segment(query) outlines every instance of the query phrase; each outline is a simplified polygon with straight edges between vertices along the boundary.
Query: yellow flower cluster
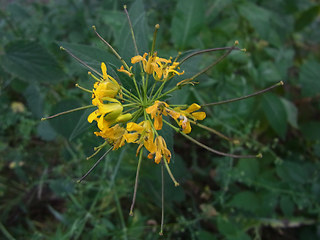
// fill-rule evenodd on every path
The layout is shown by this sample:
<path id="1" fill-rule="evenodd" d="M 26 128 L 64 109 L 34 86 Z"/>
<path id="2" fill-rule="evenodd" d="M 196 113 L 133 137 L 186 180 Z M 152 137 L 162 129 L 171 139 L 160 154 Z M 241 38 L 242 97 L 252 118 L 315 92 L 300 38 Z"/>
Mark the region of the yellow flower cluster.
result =
<path id="1" fill-rule="evenodd" d="M 114 151 L 122 146 L 126 143 L 138 143 L 137 156 L 143 146 L 149 152 L 148 158 L 152 160 L 153 156 L 156 163 L 160 163 L 161 159 L 165 159 L 169 164 L 171 157 L 171 153 L 168 149 L 164 138 L 158 134 L 157 130 L 161 130 L 163 125 L 162 116 L 169 116 L 174 119 L 181 128 L 184 133 L 191 133 L 190 121 L 203 120 L 207 115 L 203 112 L 194 112 L 200 109 L 199 105 L 195 103 L 183 111 L 180 107 L 172 108 L 165 102 L 157 100 L 153 100 L 140 99 L 141 101 L 130 103 L 140 110 L 137 116 L 137 111 L 132 114 L 123 112 L 125 105 L 120 102 L 126 100 L 119 84 L 114 78 L 107 74 L 107 69 L 105 63 L 101 63 L 102 76 L 100 79 L 89 73 L 96 80 L 92 94 L 92 104 L 98 108 L 88 116 L 88 122 L 96 121 L 100 131 L 94 134 L 101 137 L 113 146 Z M 184 72 L 177 72 L 175 69 L 179 63 L 174 61 L 171 65 L 171 59 L 158 58 L 156 54 L 146 60 L 148 53 L 142 56 L 136 56 L 131 59 L 132 64 L 142 61 L 145 73 L 153 76 L 156 81 L 160 79 L 166 81 L 171 78 L 176 74 L 181 76 Z M 141 115 L 145 115 L 145 120 L 139 123 L 129 122 L 134 114 L 136 119 Z M 118 71 L 123 72 L 129 76 L 133 76 L 132 67 L 125 71 L 123 65 Z M 134 96 L 127 95 L 129 99 L 134 99 Z M 123 126 L 127 122 L 126 128 Z M 149 113 L 150 117 L 146 117 Z M 154 118 L 154 122 L 150 121 Z"/>
<path id="2" fill-rule="evenodd" d="M 194 102 L 190 105 L 171 105 L 163 100 L 171 93 L 189 84 L 194 85 L 193 80 L 210 69 L 227 56 L 234 50 L 245 50 L 237 48 L 238 42 L 236 41 L 234 46 L 230 47 L 203 50 L 192 53 L 178 62 L 179 56 L 173 62 L 171 58 L 167 59 L 158 57 L 154 50 L 157 31 L 160 25 L 156 24 L 151 52 L 139 55 L 132 27 L 131 30 L 137 55 L 131 58 L 131 64 L 136 65 L 129 67 L 125 60 L 120 56 L 116 50 L 98 34 L 95 27 L 93 28 L 98 37 L 106 44 L 122 64 L 118 71 L 129 76 L 134 85 L 134 89 L 128 89 L 123 86 L 107 73 L 106 63 L 101 63 L 101 74 L 76 57 L 68 50 L 61 47 L 62 50 L 66 50 L 71 56 L 90 69 L 94 71 L 96 75 L 88 72 L 95 81 L 92 91 L 75 85 L 81 89 L 92 94 L 92 105 L 82 107 L 53 115 L 42 120 L 53 118 L 68 113 L 93 107 L 97 108 L 87 117 L 89 123 L 96 122 L 98 129 L 94 134 L 105 139 L 105 143 L 96 148 L 96 152 L 91 157 L 100 151 L 107 144 L 113 145 L 107 152 L 118 149 L 128 143 L 134 143 L 138 145 L 136 153 L 139 157 L 133 201 L 130 210 L 130 215 L 132 215 L 138 181 L 139 171 L 144 149 L 148 151 L 147 157 L 154 160 L 157 164 L 161 163 L 162 174 L 165 166 L 176 187 L 179 185 L 170 170 L 169 165 L 172 155 L 163 136 L 159 132 L 163 127 L 164 123 L 189 140 L 209 151 L 220 155 L 238 158 L 247 158 L 262 157 L 262 154 L 252 155 L 238 155 L 220 152 L 199 142 L 188 135 L 192 131 L 191 124 L 196 125 L 227 140 L 236 144 L 240 141 L 229 138 L 221 133 L 197 122 L 206 118 L 206 113 L 198 110 L 202 107 Z M 182 76 L 185 71 L 180 71 L 180 67 L 184 61 L 196 55 L 219 50 L 228 51 L 208 66 L 191 77 L 184 79 L 168 90 L 164 91 L 169 80 L 176 76 Z M 245 99 L 268 91 L 284 83 L 280 82 L 268 88 L 249 95 L 216 103 L 209 103 L 201 106 L 212 106 Z M 99 162 L 103 156 L 97 162 L 79 181 L 83 180 Z M 162 215 L 160 235 L 163 230 L 163 213 Z M 130 18 L 125 6 L 125 10 L 131 27 Z M 136 78 L 135 74 L 140 66 L 140 71 Z M 172 118 L 175 125 L 169 122 Z"/>

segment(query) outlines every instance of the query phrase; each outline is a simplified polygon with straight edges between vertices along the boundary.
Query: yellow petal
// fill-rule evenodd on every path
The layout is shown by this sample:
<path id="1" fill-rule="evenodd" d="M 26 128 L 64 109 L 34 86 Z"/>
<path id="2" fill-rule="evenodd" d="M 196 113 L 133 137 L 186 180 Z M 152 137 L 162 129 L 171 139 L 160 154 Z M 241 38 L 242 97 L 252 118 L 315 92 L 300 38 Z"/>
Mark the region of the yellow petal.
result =
<path id="1" fill-rule="evenodd" d="M 189 113 L 193 112 L 201 108 L 201 106 L 197 105 L 199 104 L 194 103 L 188 107 L 185 111 Z"/>
<path id="2" fill-rule="evenodd" d="M 97 119 L 97 118 L 101 113 L 100 114 L 99 110 L 96 110 L 90 114 L 87 119 L 89 123 L 92 123 L 92 121 Z"/>
<path id="3" fill-rule="evenodd" d="M 128 143 L 135 143 L 138 139 L 139 135 L 136 131 L 136 133 L 130 133 L 124 134 L 124 137 Z"/>
<path id="4" fill-rule="evenodd" d="M 202 120 L 206 117 L 206 113 L 204 112 L 195 112 L 191 114 L 193 115 L 192 116 L 196 118 L 198 120 Z"/>
<path id="5" fill-rule="evenodd" d="M 138 55 L 131 58 L 131 63 L 134 64 L 141 61 L 145 60 L 142 56 Z"/>
<path id="6" fill-rule="evenodd" d="M 156 130 L 161 130 L 163 125 L 162 118 L 162 116 L 156 116 L 154 122 L 154 126 Z"/>
<path id="7" fill-rule="evenodd" d="M 145 128 L 140 125 L 133 122 L 129 122 L 128 124 L 127 122 L 127 128 L 126 126 L 127 131 L 136 131 L 140 133 L 144 130 L 144 129 Z"/>
<path id="8" fill-rule="evenodd" d="M 101 68 L 103 76 L 103 79 L 106 80 L 107 80 L 107 75 L 108 77 L 107 73 L 107 69 L 106 66 L 104 62 L 101 63 Z"/>
<path id="9" fill-rule="evenodd" d="M 189 121 L 187 121 L 183 126 L 183 132 L 187 134 L 191 132 L 191 126 Z"/>

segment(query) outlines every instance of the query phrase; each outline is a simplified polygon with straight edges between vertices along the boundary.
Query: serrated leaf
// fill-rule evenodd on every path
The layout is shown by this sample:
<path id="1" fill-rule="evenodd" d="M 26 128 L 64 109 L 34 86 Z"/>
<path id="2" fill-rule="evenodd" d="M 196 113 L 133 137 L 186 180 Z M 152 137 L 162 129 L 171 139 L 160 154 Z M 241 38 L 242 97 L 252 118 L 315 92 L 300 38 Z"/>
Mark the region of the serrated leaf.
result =
<path id="1" fill-rule="evenodd" d="M 264 94 L 262 97 L 262 107 L 265 115 L 269 122 L 271 126 L 280 137 L 284 138 L 287 130 L 287 116 L 286 111 L 279 97 L 278 98 L 275 94 L 269 93 L 268 94 Z"/>
<path id="2" fill-rule="evenodd" d="M 2 64 L 4 69 L 8 72 L 20 78 L 20 79 L 32 82 L 37 82 L 35 81 L 44 82 L 57 81 L 61 79 L 64 75 L 62 69 L 58 64 L 52 55 L 43 47 L 39 44 L 35 42 L 31 41 L 18 40 L 10 43 L 4 47 L 5 53 L 2 58 Z"/>
<path id="3" fill-rule="evenodd" d="M 179 0 L 176 9 L 175 14 L 172 21 L 171 32 L 173 41 L 177 49 L 181 49 L 186 48 L 194 38 L 194 37 L 200 30 L 204 22 L 204 14 L 205 8 L 204 1 L 200 0 Z"/>
<path id="4" fill-rule="evenodd" d="M 266 82 L 277 82 L 281 80 L 281 76 L 275 64 L 270 61 L 264 61 L 266 62 L 262 62 L 259 66 L 259 70 L 261 78 L 259 79 L 263 79 L 265 83 Z"/>
<path id="5" fill-rule="evenodd" d="M 319 94 L 320 90 L 320 80 L 319 82 L 320 76 L 320 64 L 317 62 L 313 61 L 309 61 L 305 63 L 304 63 L 300 70 L 300 73 L 299 80 L 301 84 L 302 91 L 302 95 L 311 97 Z"/>

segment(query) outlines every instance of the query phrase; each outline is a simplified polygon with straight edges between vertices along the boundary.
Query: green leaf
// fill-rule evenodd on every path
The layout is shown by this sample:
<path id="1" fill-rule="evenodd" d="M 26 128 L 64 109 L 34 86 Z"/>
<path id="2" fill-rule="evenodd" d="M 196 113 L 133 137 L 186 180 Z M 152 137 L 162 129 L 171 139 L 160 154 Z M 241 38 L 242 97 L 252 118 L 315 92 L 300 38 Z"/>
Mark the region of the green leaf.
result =
<path id="1" fill-rule="evenodd" d="M 58 64 L 55 59 L 51 56 L 47 50 L 37 43 L 32 41 L 28 41 L 18 40 L 10 43 L 4 47 L 5 53 L 2 58 L 2 64 L 4 69 L 8 72 L 18 77 L 23 80 L 34 82 L 38 81 L 41 82 L 48 82 L 60 80 L 64 75 L 62 69 Z"/>
<path id="2" fill-rule="evenodd" d="M 302 95 L 305 96 L 311 97 L 319 94 L 320 90 L 320 80 L 319 82 L 320 76 L 320 64 L 317 62 L 313 61 L 309 61 L 305 63 L 304 63 L 300 70 L 300 76 L 299 78 L 302 90 Z"/>
<path id="3" fill-rule="evenodd" d="M 287 114 L 288 120 L 288 122 L 292 127 L 297 128 L 298 128 L 298 122 L 297 124 L 298 114 L 298 110 L 296 106 L 290 101 L 286 99 L 282 98 L 281 99 L 281 100 L 285 108 Z"/>
<path id="4" fill-rule="evenodd" d="M 269 93 L 268 94 L 264 94 L 262 97 L 262 107 L 265 115 L 269 122 L 271 126 L 275 131 L 281 138 L 284 138 L 287 130 L 287 117 L 286 110 L 281 101 L 279 97 L 278 98 L 275 94 Z"/>
<path id="5" fill-rule="evenodd" d="M 72 132 L 69 138 L 70 142 L 71 141 L 78 136 L 86 131 L 92 126 L 88 121 L 87 119 L 89 115 L 93 110 L 94 109 L 88 109 L 84 111 L 78 122 Z"/>
<path id="6" fill-rule="evenodd" d="M 295 30 L 298 31 L 302 30 L 304 28 L 310 24 L 316 19 L 320 12 L 320 7 L 319 5 L 315 5 L 304 11 L 303 11 L 300 13 L 298 18 L 295 23 Z"/>
<path id="7" fill-rule="evenodd" d="M 203 0 L 179 0 L 176 9 L 172 22 L 171 31 L 173 41 L 177 49 L 183 49 L 189 46 L 191 41 L 193 40 L 196 35 L 200 30 L 204 22 L 204 18 L 205 6 Z"/>
<path id="8" fill-rule="evenodd" d="M 62 46 L 70 51 L 77 57 L 99 72 L 101 72 L 100 68 L 101 66 L 101 62 L 105 62 L 106 63 L 114 66 L 118 69 L 121 65 L 121 62 L 112 54 L 108 52 L 108 50 L 107 46 L 104 48 L 100 47 L 96 47 L 80 44 L 71 43 L 63 42 L 58 42 L 59 45 Z"/>
<path id="9" fill-rule="evenodd" d="M 30 84 L 28 88 L 24 91 L 24 95 L 27 101 L 27 104 L 34 116 L 39 119 L 43 116 L 43 98 L 41 95 L 39 87 L 35 85 L 31 84 Z"/>
<path id="10" fill-rule="evenodd" d="M 306 122 L 308 123 L 301 124 L 300 129 L 303 134 L 307 139 L 312 140 L 316 140 L 320 141 L 320 122 L 310 121 L 312 122 Z"/>
<path id="11" fill-rule="evenodd" d="M 246 179 L 253 180 L 257 177 L 259 176 L 260 168 L 259 160 L 257 159 L 240 159 L 237 165 L 234 170 L 239 173 L 240 176 Z"/>
<path id="12" fill-rule="evenodd" d="M 281 80 L 281 76 L 276 66 L 273 62 L 269 61 L 263 61 L 259 66 L 260 79 L 263 79 L 265 83 L 266 82 L 278 82 Z"/>
<path id="13" fill-rule="evenodd" d="M 248 20 L 248 21 L 259 34 L 262 38 L 267 39 L 271 27 L 270 26 L 271 12 L 264 8 L 260 7 L 253 3 L 246 1 L 238 7 L 239 13 L 242 17 Z"/>
<path id="14" fill-rule="evenodd" d="M 149 40 L 148 35 L 149 37 L 149 31 L 147 23 L 146 14 L 144 9 L 144 5 L 142 0 L 137 0 L 128 8 L 129 12 L 128 12 L 131 20 L 139 53 L 142 56 L 145 52 L 149 52 Z M 125 16 L 120 32 L 116 36 L 116 42 L 119 49 L 119 53 L 128 63 L 132 57 L 136 55 L 136 53 L 133 42 L 132 37 L 131 31 L 126 17 Z"/>
<path id="15" fill-rule="evenodd" d="M 248 191 L 242 191 L 242 192 L 235 194 L 231 200 L 228 204 L 228 206 L 234 207 L 252 212 L 255 212 L 260 206 L 260 202 L 258 196 L 252 192 Z"/>
<path id="16" fill-rule="evenodd" d="M 71 135 L 75 127 L 79 121 L 83 112 L 79 111 L 77 111 L 68 114 L 62 115 L 52 119 L 48 120 L 50 124 L 56 132 L 67 138 L 69 138 Z M 70 99 L 66 99 L 56 104 L 53 108 L 52 115 L 55 114 L 80 107 L 79 102 L 75 100 Z"/>
<path id="17" fill-rule="evenodd" d="M 38 126 L 37 129 L 37 134 L 41 139 L 46 141 L 50 141 L 54 140 L 57 134 L 56 133 L 49 123 L 48 121 L 41 121 Z"/>

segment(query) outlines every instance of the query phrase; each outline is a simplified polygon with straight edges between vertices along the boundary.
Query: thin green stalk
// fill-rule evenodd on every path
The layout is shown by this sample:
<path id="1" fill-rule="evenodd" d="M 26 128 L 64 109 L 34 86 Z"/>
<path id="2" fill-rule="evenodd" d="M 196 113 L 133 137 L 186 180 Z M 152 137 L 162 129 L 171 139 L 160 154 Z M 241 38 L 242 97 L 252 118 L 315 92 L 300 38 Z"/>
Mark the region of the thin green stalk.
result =
<path id="1" fill-rule="evenodd" d="M 257 95 L 262 94 L 273 89 L 273 88 L 284 85 L 283 81 L 281 81 L 273 85 L 272 86 L 265 89 L 259 91 L 252 94 L 251 94 L 237 98 L 226 100 L 218 102 L 213 103 L 209 103 L 201 105 L 201 107 L 204 107 L 217 105 L 229 103 L 237 101 L 246 99 L 252 97 L 253 97 Z"/>
<path id="2" fill-rule="evenodd" d="M 117 58 L 118 58 L 129 72 L 131 72 L 131 71 L 129 67 L 125 61 L 118 53 L 106 40 L 102 38 L 100 34 L 96 31 L 96 27 L 94 26 L 91 27 L 94 29 L 94 30 L 96 34 L 102 42 L 106 44 Z"/>
<path id="3" fill-rule="evenodd" d="M 79 84 L 75 84 L 76 87 L 84 91 L 89 93 L 93 93 L 93 91 L 80 86 Z"/>
<path id="4" fill-rule="evenodd" d="M 181 86 L 176 86 L 166 92 L 157 97 L 157 99 L 160 99 L 169 94 L 172 92 L 173 92 L 181 88 Z"/>
<path id="5" fill-rule="evenodd" d="M 131 34 L 135 49 L 136 53 L 136 55 L 139 55 L 139 53 L 135 37 L 134 32 L 131 21 L 130 17 L 127 10 L 127 7 L 128 6 L 124 5 L 124 10 L 128 20 L 130 30 Z M 139 62 L 140 68 L 141 68 L 141 72 L 143 72 L 143 67 L 141 62 Z"/>
<path id="6" fill-rule="evenodd" d="M 178 66 L 176 67 L 178 67 L 184 63 L 184 62 L 190 58 L 195 56 L 201 54 L 217 51 L 226 50 L 230 50 L 232 47 L 223 47 L 219 48 L 215 48 L 200 50 L 193 53 L 187 56 L 179 62 Z M 241 49 L 237 47 L 234 47 L 233 46 L 233 50 L 241 50 Z"/>
<path id="7" fill-rule="evenodd" d="M 66 114 L 71 113 L 77 111 L 83 110 L 88 108 L 95 107 L 94 105 L 88 105 L 86 106 L 77 108 L 69 110 L 62 112 L 56 114 L 45 118 L 41 118 L 41 122 L 42 121 L 50 119 Z"/>
<path id="8" fill-rule="evenodd" d="M 107 155 L 113 148 L 113 146 L 109 148 L 100 158 L 101 159 L 98 159 L 94 165 L 88 170 L 86 174 L 82 176 L 78 181 L 77 179 L 77 183 L 81 183 L 94 169 Z"/>
<path id="9" fill-rule="evenodd" d="M 83 65 L 89 69 L 94 72 L 102 78 L 103 76 L 97 71 L 91 67 L 86 63 L 77 57 L 70 51 L 62 46 L 60 46 L 60 49 L 66 51 L 69 55 L 75 59 Z"/>
<path id="10" fill-rule="evenodd" d="M 262 158 L 262 154 L 260 153 L 256 155 L 238 155 L 232 154 L 221 152 L 217 150 L 211 148 L 199 142 L 188 135 L 180 131 L 181 136 L 182 135 L 189 140 L 201 147 L 209 151 L 219 155 L 224 156 L 236 158 Z"/>
<path id="11" fill-rule="evenodd" d="M 230 48 L 226 53 L 221 56 L 215 61 L 211 64 L 196 74 L 191 77 L 191 78 L 183 80 L 183 85 L 184 85 L 192 81 L 196 78 L 202 74 L 206 72 L 216 65 L 229 55 L 235 48 L 234 46 Z"/>
<path id="12" fill-rule="evenodd" d="M 131 99 L 136 101 L 137 102 L 141 102 L 141 101 L 138 97 L 133 94 L 128 90 L 122 86 L 121 85 L 121 89 L 125 91 L 127 93 L 122 92 L 122 94 Z M 136 87 L 136 88 L 138 92 L 137 85 Z"/>
<path id="13" fill-rule="evenodd" d="M 143 152 L 143 148 L 141 148 L 139 157 L 137 169 L 136 174 L 136 176 L 134 190 L 132 202 L 130 209 L 129 215 L 132 216 L 133 216 L 133 211 L 135 203 L 137 190 L 138 186 L 139 178 L 139 174 L 142 160 Z"/>

